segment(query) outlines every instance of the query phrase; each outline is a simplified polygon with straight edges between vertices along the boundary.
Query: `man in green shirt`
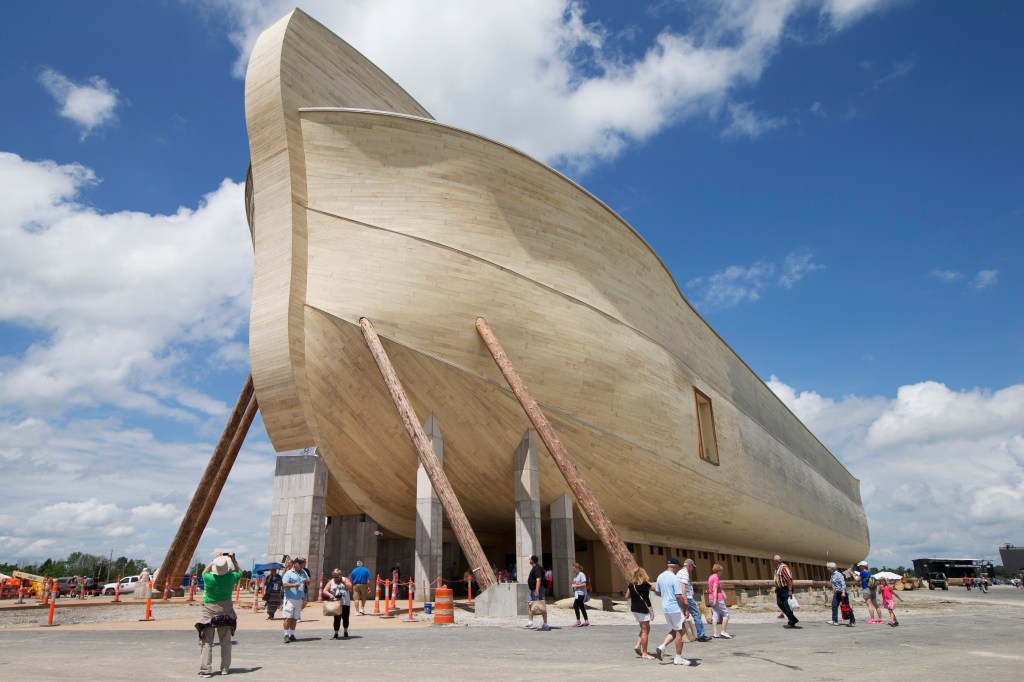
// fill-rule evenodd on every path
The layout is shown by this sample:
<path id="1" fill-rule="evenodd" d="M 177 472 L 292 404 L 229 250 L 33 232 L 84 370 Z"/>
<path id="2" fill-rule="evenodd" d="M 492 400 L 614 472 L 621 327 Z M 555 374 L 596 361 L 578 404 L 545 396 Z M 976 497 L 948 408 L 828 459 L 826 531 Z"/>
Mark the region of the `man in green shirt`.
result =
<path id="1" fill-rule="evenodd" d="M 241 570 L 233 553 L 220 553 L 203 571 L 204 592 L 202 614 L 195 626 L 199 632 L 201 647 L 201 660 L 200 677 L 212 677 L 212 648 L 215 636 L 219 640 L 221 647 L 221 674 L 228 674 L 230 668 L 232 637 L 236 628 L 237 620 L 231 599 L 235 586 L 242 577 Z"/>

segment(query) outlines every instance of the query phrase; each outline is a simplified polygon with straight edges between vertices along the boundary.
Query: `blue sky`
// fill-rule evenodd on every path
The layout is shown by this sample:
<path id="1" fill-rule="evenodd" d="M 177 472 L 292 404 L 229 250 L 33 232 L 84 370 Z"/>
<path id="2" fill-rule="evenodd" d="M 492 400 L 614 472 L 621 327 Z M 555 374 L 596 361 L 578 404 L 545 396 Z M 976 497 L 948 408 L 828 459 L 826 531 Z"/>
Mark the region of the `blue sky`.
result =
<path id="1" fill-rule="evenodd" d="M 1024 324 L 1021 317 L 1024 148 L 1019 4 L 860 0 L 784 0 L 756 3 L 611 2 L 425 3 L 314 0 L 302 7 L 379 64 L 439 119 L 511 143 L 564 171 L 621 214 L 652 244 L 698 311 L 859 479 L 871 527 L 873 562 L 903 563 L 932 553 L 995 557 L 1002 542 L 1023 542 L 1016 519 L 1024 499 Z M 247 319 L 252 260 L 239 187 L 248 161 L 241 76 L 254 36 L 290 8 L 277 0 L 145 3 L 108 1 L 20 3 L 8 8 L 0 42 L 0 193 L 6 208 L 0 224 L 0 450 L 8 478 L 0 519 L 0 560 L 30 560 L 80 549 L 161 559 L 247 372 Z M 274 452 L 257 422 L 201 545 L 200 554 L 228 546 L 257 559 L 266 551 Z"/>

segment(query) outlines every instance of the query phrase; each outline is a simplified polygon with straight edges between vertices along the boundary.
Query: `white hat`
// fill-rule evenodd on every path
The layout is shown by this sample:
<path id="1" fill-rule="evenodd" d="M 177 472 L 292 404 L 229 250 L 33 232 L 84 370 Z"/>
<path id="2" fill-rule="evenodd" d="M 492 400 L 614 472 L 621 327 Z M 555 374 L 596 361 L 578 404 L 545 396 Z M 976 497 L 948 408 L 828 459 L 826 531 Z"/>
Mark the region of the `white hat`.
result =
<path id="1" fill-rule="evenodd" d="M 862 561 L 857 564 L 859 566 L 863 566 L 867 567 L 868 565 L 869 564 L 865 561 Z"/>
<path id="2" fill-rule="evenodd" d="M 223 575 L 227 573 L 231 570 L 231 565 L 230 558 L 222 555 L 216 558 L 211 564 L 213 571 L 216 575 Z"/>

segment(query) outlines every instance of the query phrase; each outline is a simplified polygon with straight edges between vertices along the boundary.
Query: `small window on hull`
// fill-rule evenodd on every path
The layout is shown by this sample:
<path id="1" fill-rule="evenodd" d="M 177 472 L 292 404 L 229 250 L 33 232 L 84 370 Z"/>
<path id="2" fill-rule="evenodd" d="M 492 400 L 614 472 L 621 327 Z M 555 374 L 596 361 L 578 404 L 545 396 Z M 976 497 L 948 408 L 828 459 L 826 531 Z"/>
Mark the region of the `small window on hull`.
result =
<path id="1" fill-rule="evenodd" d="M 709 462 L 715 465 L 719 465 L 719 459 L 712 406 L 710 398 L 694 387 L 697 416 L 698 432 L 698 444 L 701 459 Z"/>

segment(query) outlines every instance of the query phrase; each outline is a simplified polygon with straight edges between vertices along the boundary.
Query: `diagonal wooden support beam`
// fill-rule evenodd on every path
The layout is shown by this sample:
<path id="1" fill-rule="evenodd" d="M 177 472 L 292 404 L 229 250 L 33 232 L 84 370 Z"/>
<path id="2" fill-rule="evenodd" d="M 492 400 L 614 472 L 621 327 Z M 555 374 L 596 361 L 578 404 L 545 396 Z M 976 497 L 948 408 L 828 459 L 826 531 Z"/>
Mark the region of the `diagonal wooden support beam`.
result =
<path id="1" fill-rule="evenodd" d="M 479 542 L 445 474 L 396 374 L 371 322 L 361 317 L 359 323 L 364 337 L 413 445 L 461 547 L 482 590 L 495 584 L 495 577 Z"/>
<path id="2" fill-rule="evenodd" d="M 183 517 L 181 523 L 161 566 L 154 575 L 154 585 L 161 588 L 168 579 L 181 579 L 196 549 L 232 467 L 258 409 L 251 373 L 247 379 L 216 447 Z"/>
<path id="3" fill-rule="evenodd" d="M 476 318 L 476 328 L 489 352 L 541 438 L 579 503 L 582 509 L 626 581 L 630 582 L 638 566 L 631 554 L 558 436 L 516 370 L 488 324 L 483 318 Z"/>

